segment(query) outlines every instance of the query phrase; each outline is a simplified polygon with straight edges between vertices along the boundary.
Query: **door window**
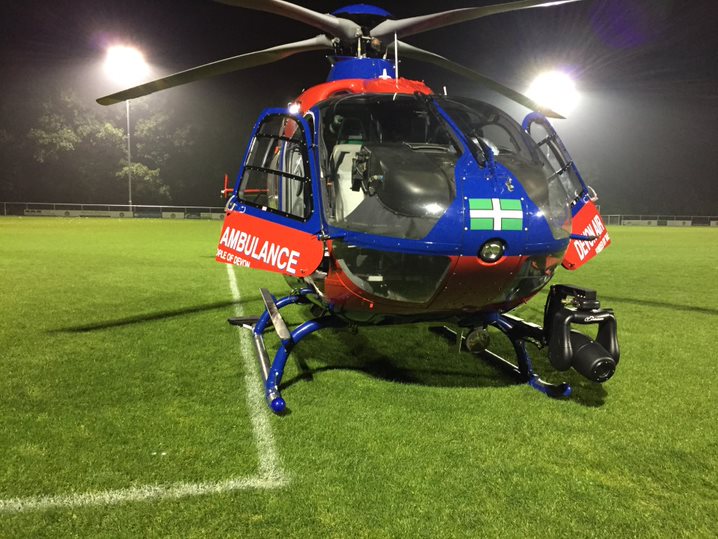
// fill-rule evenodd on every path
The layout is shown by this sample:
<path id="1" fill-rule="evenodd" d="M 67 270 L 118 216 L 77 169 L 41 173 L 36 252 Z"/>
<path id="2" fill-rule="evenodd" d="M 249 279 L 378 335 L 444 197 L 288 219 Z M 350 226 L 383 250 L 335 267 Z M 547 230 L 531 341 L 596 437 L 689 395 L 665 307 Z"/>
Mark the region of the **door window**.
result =
<path id="1" fill-rule="evenodd" d="M 259 126 L 252 141 L 243 172 L 239 190 L 239 198 L 242 202 L 304 221 L 310 217 L 312 209 L 312 197 L 309 164 L 305 137 L 301 124 L 291 117 L 279 114 L 273 114 L 266 117 Z"/>

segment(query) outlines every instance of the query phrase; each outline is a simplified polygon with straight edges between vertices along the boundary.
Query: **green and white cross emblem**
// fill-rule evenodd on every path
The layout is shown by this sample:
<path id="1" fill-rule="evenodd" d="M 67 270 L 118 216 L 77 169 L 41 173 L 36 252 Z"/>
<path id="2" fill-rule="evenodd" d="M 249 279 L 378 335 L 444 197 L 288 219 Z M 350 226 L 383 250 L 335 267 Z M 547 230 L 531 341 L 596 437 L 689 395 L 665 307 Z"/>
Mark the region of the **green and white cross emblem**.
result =
<path id="1" fill-rule="evenodd" d="M 470 230 L 518 231 L 523 230 L 523 213 L 520 199 L 477 198 L 475 199 L 469 199 L 470 221 Z"/>

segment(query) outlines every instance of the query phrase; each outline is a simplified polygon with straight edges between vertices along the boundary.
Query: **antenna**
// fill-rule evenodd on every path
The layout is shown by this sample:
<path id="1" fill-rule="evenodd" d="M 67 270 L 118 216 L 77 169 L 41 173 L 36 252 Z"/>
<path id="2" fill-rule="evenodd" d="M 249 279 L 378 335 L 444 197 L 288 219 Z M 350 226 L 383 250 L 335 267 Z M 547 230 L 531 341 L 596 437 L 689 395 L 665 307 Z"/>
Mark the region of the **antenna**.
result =
<path id="1" fill-rule="evenodd" d="M 398 39 L 396 31 L 394 34 L 394 38 L 395 52 L 394 50 L 395 56 L 395 79 L 398 87 L 399 71 L 398 49 Z"/>

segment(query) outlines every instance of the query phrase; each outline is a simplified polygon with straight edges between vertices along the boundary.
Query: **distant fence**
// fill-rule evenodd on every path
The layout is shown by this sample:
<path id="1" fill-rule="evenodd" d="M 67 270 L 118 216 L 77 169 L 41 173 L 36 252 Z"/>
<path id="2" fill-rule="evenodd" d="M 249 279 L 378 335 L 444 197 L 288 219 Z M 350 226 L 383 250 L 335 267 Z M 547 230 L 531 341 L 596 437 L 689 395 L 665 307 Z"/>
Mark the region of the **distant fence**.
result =
<path id="1" fill-rule="evenodd" d="M 192 206 L 134 205 L 98 204 L 46 203 L 35 203 L 2 202 L 2 215 L 53 217 L 85 217 L 108 218 L 152 218 L 175 219 L 199 219 L 222 220 L 225 216 L 223 207 Z"/>
<path id="2" fill-rule="evenodd" d="M 52 203 L 0 202 L 2 215 L 63 217 L 145 218 L 182 219 L 209 219 L 222 220 L 224 216 L 224 207 L 190 206 L 144 205 L 89 204 Z M 671 226 L 675 227 L 698 226 L 718 227 L 718 216 L 648 215 L 610 214 L 602 216 L 607 225 L 638 226 Z"/>
<path id="3" fill-rule="evenodd" d="M 617 215 L 604 215 L 603 218 L 607 225 L 638 226 L 660 226 L 679 227 L 702 226 L 718 227 L 718 216 L 696 216 L 676 215 L 672 216 L 666 215 Z"/>

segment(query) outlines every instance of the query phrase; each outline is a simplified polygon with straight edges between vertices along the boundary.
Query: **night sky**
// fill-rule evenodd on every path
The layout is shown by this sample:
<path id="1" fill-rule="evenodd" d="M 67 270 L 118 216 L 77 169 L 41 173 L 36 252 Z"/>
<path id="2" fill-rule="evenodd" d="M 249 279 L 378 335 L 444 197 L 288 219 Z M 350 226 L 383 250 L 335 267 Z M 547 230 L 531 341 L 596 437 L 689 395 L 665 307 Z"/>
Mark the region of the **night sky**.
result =
<path id="1" fill-rule="evenodd" d="M 539 71 L 555 68 L 571 71 L 583 96 L 577 110 L 567 119 L 553 122 L 587 180 L 598 191 L 604 213 L 718 215 L 718 154 L 714 132 L 718 124 L 718 1 L 714 0 L 587 0 L 576 3 L 499 15 L 409 37 L 405 41 L 440 54 L 494 78 L 522 92 Z M 203 0 L 71 0 L 5 0 L 0 8 L 0 77 L 3 89 L 0 125 L 20 131 L 29 127 L 28 106 L 54 92 L 73 89 L 93 108 L 95 98 L 122 89 L 106 79 L 100 68 L 106 46 L 120 41 L 142 48 L 156 77 L 226 57 L 315 36 L 320 31 L 279 16 L 237 8 Z M 158 103 L 184 122 L 198 126 L 198 164 L 178 204 L 223 204 L 217 195 L 223 173 L 236 174 L 252 124 L 264 107 L 284 105 L 304 89 L 325 79 L 329 66 L 322 52 L 311 52 L 276 63 L 167 91 Z M 401 63 L 401 76 L 425 81 L 439 93 L 445 85 L 451 95 L 484 96 L 474 84 L 436 68 L 408 60 Z M 495 3 L 478 0 L 423 1 L 374 3 L 400 18 L 443 10 Z M 299 4 L 321 12 L 330 12 L 353 2 L 297 0 Z M 23 164 L 12 161 L 21 157 L 4 152 L 1 173 Z M 13 195 L 0 189 L 0 200 L 11 200 Z"/>

